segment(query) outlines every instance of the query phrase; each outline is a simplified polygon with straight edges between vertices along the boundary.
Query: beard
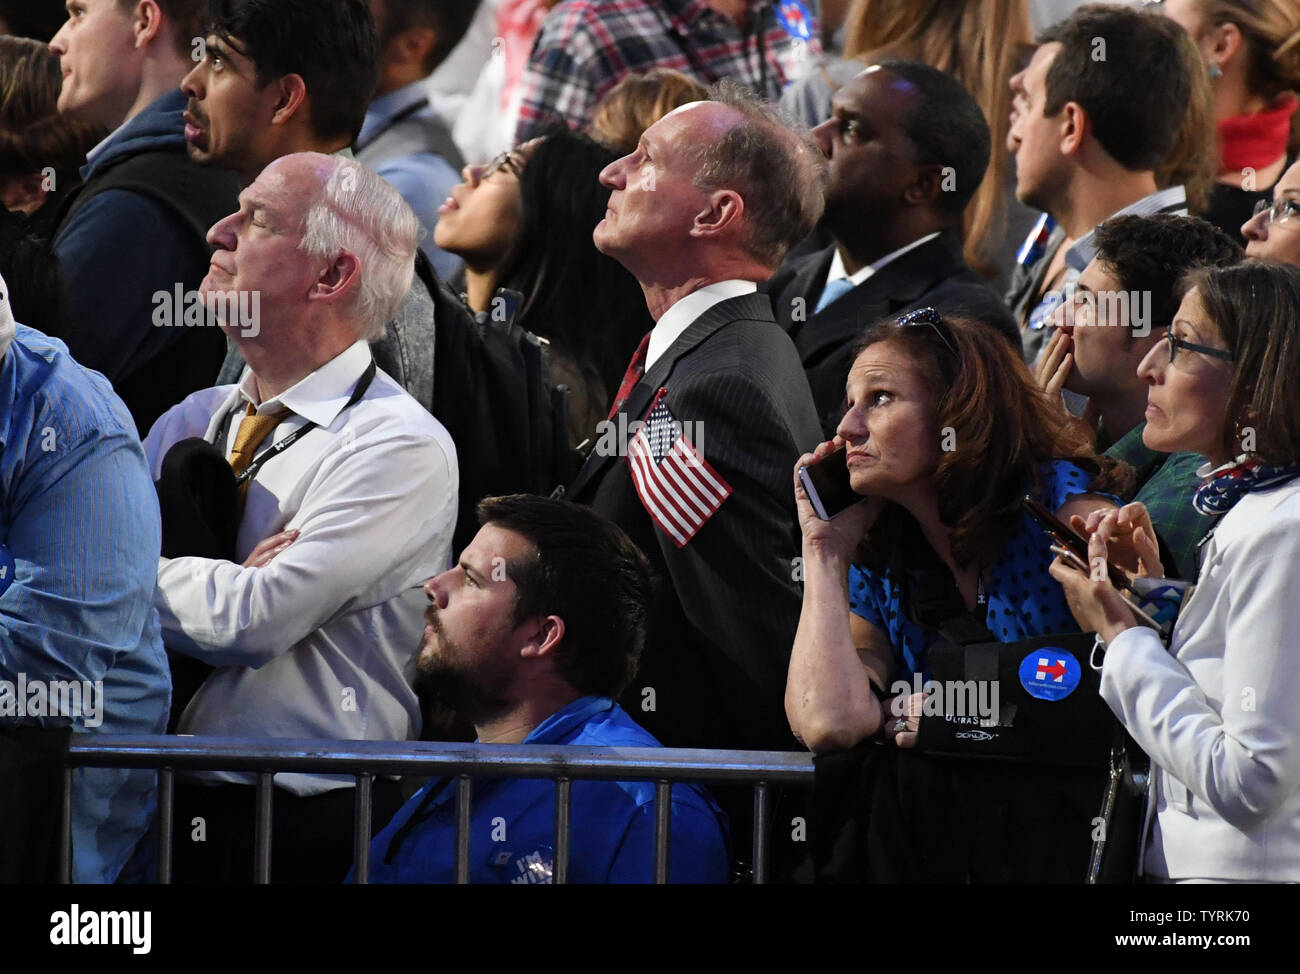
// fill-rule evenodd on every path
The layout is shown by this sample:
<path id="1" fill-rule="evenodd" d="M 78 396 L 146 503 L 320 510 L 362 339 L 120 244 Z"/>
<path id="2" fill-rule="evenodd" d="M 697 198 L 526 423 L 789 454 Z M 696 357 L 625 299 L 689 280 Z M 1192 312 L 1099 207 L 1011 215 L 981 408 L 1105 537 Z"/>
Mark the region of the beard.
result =
<path id="1" fill-rule="evenodd" d="M 507 706 L 507 702 L 479 674 L 460 662 L 471 658 L 460 645 L 450 639 L 443 628 L 435 607 L 430 606 L 425 618 L 434 632 L 422 642 L 417 660 L 415 688 L 418 692 L 430 695 L 464 719 L 477 724 L 499 712 Z"/>

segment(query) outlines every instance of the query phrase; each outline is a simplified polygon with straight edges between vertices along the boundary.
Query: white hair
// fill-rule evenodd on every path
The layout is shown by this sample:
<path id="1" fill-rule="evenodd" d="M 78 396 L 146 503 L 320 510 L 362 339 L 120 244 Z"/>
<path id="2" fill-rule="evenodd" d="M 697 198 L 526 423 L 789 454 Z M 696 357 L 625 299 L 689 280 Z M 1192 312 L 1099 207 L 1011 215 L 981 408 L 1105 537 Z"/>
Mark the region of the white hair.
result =
<path id="1" fill-rule="evenodd" d="M 375 340 L 383 336 L 387 323 L 397 315 L 411 287 L 420 225 L 410 206 L 390 184 L 357 162 L 332 156 L 326 158 L 334 167 L 304 216 L 299 249 L 311 256 L 333 262 L 344 250 L 356 255 L 360 264 L 359 283 L 354 304 L 360 338 Z"/>

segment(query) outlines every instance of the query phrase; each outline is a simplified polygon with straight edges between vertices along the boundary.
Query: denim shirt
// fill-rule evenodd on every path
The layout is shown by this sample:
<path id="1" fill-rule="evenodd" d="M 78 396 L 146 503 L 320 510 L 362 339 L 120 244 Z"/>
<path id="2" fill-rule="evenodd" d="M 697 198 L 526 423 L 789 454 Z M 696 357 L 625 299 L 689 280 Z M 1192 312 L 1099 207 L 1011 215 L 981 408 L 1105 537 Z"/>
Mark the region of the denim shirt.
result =
<path id="1" fill-rule="evenodd" d="M 0 539 L 13 563 L 9 579 L 0 582 L 0 725 L 73 726 L 77 732 L 144 735 L 165 732 L 172 683 L 153 602 L 161 537 L 158 503 L 132 419 L 104 377 L 77 364 L 62 343 L 21 325 L 0 367 Z M 77 882 L 113 882 L 148 826 L 155 806 L 153 771 L 80 768 L 73 779 L 73 875 Z M 53 681 L 78 681 L 81 707 L 55 705 Z M 65 705 L 78 698 L 65 690 Z"/>

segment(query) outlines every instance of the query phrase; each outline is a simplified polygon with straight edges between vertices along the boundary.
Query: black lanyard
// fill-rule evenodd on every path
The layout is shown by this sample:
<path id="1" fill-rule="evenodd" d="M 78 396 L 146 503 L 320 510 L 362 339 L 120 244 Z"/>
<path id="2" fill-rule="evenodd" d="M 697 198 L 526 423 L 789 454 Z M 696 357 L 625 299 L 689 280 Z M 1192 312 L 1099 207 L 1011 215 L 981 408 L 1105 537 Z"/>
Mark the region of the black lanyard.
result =
<path id="1" fill-rule="evenodd" d="M 254 458 L 247 469 L 235 479 L 237 487 L 252 479 L 264 464 L 289 448 L 306 434 L 317 427 L 316 423 L 308 421 Z M 351 396 L 339 413 L 345 412 L 363 398 L 377 371 L 376 362 L 372 358 L 356 385 Z M 232 418 L 238 408 L 238 404 L 228 411 L 221 425 L 222 441 L 226 438 Z"/>

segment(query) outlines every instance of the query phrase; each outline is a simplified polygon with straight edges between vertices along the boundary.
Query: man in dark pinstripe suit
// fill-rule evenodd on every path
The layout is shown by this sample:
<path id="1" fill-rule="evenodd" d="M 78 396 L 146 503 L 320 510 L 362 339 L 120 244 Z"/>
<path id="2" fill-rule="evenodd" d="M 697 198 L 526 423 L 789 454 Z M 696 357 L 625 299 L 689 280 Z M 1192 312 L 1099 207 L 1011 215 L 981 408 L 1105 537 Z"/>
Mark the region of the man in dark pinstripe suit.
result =
<path id="1" fill-rule="evenodd" d="M 593 233 L 596 246 L 625 265 L 641 281 L 655 325 L 638 351 L 613 409 L 566 497 L 589 505 L 621 526 L 646 553 L 662 578 L 639 674 L 622 700 L 627 710 L 667 746 L 782 749 L 794 745 L 782 708 L 786 669 L 800 609 L 799 541 L 790 477 L 795 460 L 820 439 L 820 428 L 799 356 L 754 283 L 769 278 L 790 246 L 808 234 L 823 210 L 824 171 L 820 156 L 766 108 L 740 91 L 723 89 L 712 100 L 682 107 L 648 129 L 635 152 L 609 165 L 600 178 L 612 191 L 606 216 Z"/>

